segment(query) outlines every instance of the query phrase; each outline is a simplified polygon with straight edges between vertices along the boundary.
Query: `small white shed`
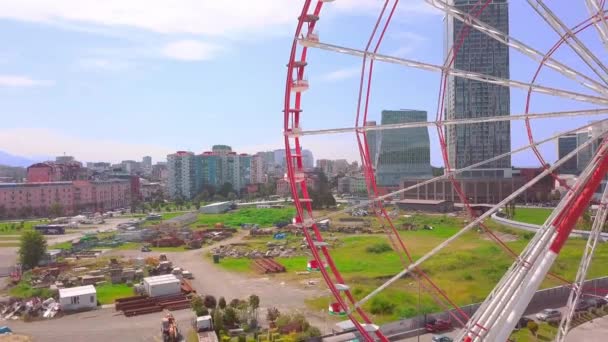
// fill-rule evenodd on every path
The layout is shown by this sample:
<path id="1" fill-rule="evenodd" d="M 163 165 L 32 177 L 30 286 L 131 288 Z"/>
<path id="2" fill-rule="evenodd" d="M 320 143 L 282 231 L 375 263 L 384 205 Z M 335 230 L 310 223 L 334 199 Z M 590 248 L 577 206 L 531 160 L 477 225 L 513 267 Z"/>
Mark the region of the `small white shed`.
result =
<path id="1" fill-rule="evenodd" d="M 62 310 L 67 311 L 79 310 L 88 309 L 94 309 L 97 305 L 96 288 L 92 285 L 68 288 L 59 289 L 59 300 Z"/>
<path id="2" fill-rule="evenodd" d="M 181 293 L 181 282 L 175 275 L 171 274 L 166 274 L 168 275 L 163 275 L 144 278 L 143 282 L 145 291 L 150 297 L 156 297 L 160 296 L 173 295 Z"/>

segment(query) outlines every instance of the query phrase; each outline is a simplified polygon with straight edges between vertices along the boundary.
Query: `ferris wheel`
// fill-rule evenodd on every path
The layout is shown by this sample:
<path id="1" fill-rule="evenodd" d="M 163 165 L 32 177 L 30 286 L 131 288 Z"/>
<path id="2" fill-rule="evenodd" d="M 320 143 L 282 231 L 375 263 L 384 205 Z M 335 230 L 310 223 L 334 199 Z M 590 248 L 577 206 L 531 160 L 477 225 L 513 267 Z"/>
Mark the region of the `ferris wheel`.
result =
<path id="1" fill-rule="evenodd" d="M 365 340 L 389 341 L 380 328 L 363 309 L 364 304 L 406 275 L 416 279 L 424 290 L 441 306 L 446 309 L 461 328 L 457 341 L 506 341 L 535 293 L 547 275 L 570 285 L 571 290 L 566 311 L 560 323 L 557 339 L 562 342 L 571 326 L 576 304 L 582 297 L 585 278 L 607 216 L 608 186 L 599 194 L 595 194 L 608 172 L 608 140 L 604 139 L 608 131 L 608 119 L 602 115 L 608 114 L 608 68 L 602 63 L 608 50 L 608 23 L 603 0 L 574 1 L 569 6 L 580 6 L 589 18 L 575 25 L 567 24 L 569 18 L 560 18 L 543 0 L 527 0 L 527 4 L 542 24 L 554 31 L 559 37 L 552 48 L 545 53 L 485 22 L 483 14 L 496 3 L 507 3 L 495 0 L 425 0 L 426 5 L 441 11 L 448 21 L 456 23 L 452 41 L 442 65 L 378 53 L 379 49 L 399 6 L 399 0 L 380 0 L 380 10 L 364 48 L 360 49 L 324 42 L 316 30 L 325 7 L 334 5 L 332 0 L 303 0 L 287 67 L 284 107 L 284 137 L 288 180 L 296 209 L 295 222 L 302 230 L 312 255 L 306 268 L 319 272 L 334 298 L 329 307 L 329 313 L 347 316 Z M 364 207 L 370 209 L 385 229 L 386 234 L 404 269 L 362 298 L 356 298 L 340 271 L 340 265 L 334 261 L 330 245 L 326 242 L 317 222 L 350 210 Z M 509 255 L 513 257 L 513 263 L 475 313 L 469 317 L 424 270 L 424 263 L 449 245 L 458 244 L 458 238 L 478 226 Z M 355 133 L 369 197 L 369 201 L 320 217 L 314 217 L 302 157 L 302 141 L 313 135 L 329 135 L 338 133 Z M 383 205 L 384 200 L 432 183 L 448 180 L 471 218 L 466 225 L 422 256 L 414 259 Z M 316 49 L 359 57 L 361 67 L 354 127 L 305 130 L 306 117 L 303 113 L 306 92 L 310 86 L 307 76 L 309 54 L 314 54 Z M 444 174 L 386 194 L 381 194 L 376 181 L 375 163 L 368 139 L 368 133 L 415 127 L 436 129 L 445 169 Z M 367 125 L 375 63 L 389 63 L 440 75 L 440 83 L 435 120 L 379 125 Z M 545 177 L 552 177 L 566 186 L 566 191 L 552 213 L 521 253 L 516 253 L 483 222 Z M 463 173 L 479 169 L 523 151 L 532 151 L 542 166 L 543 170 L 482 214 L 476 215 L 465 189 L 456 179 Z M 520 147 L 508 147 L 506 152 L 462 165 L 451 157 L 454 129 L 482 124 L 515 121 L 524 122 L 528 142 Z M 488 38 L 510 51 L 514 51 L 538 64 L 536 70 L 528 80 L 515 80 L 506 75 L 470 71 L 459 67 L 456 61 L 472 32 Z M 524 108 L 491 116 L 463 117 L 448 113 L 454 85 L 459 80 L 471 81 L 507 89 L 523 89 L 527 94 Z M 576 277 L 573 283 L 549 271 L 578 220 L 592 202 L 598 205 Z M 547 162 L 538 147 L 584 129 L 593 130 L 593 138 L 581 144 L 551 165 Z M 557 174 L 557 170 L 583 150 L 591 148 L 594 144 L 588 163 L 573 184 L 567 185 Z M 532 99 L 537 94 L 575 101 L 589 107 L 535 112 L 530 110 Z M 532 122 L 541 122 L 554 119 L 561 132 L 541 139 L 535 138 Z M 539 83 L 539 75 L 545 70 L 550 70 L 575 85 L 569 89 Z M 583 32 L 594 35 L 601 43 L 603 49 L 591 49 L 582 37 Z M 555 54 L 561 49 L 568 49 L 577 58 L 575 62 L 562 62 Z M 573 127 L 571 123 L 576 117 L 588 117 L 588 124 Z"/>

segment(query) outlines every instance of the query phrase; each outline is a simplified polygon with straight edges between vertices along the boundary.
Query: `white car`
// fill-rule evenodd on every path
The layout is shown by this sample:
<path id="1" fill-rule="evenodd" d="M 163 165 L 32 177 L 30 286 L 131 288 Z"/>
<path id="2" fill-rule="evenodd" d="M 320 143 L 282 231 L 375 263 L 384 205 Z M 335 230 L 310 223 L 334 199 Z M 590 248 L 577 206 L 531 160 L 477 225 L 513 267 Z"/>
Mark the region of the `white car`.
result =
<path id="1" fill-rule="evenodd" d="M 550 322 L 558 321 L 561 320 L 561 313 L 559 310 L 555 309 L 544 309 L 544 310 L 537 314 L 536 313 L 536 318 L 541 321 Z"/>

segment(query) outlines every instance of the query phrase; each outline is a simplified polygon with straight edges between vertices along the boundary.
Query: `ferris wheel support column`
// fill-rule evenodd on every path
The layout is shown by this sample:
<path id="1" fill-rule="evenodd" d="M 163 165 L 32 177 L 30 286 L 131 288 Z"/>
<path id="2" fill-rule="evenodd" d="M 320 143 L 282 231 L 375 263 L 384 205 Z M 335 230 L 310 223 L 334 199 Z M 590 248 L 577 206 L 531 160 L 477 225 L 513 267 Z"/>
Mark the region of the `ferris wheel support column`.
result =
<path id="1" fill-rule="evenodd" d="M 593 172 L 588 182 L 586 183 L 579 196 L 574 197 L 562 212 L 556 218 L 553 223 L 556 228 L 556 235 L 545 254 L 532 268 L 530 274 L 525 280 L 525 290 L 519 295 L 514 298 L 514 302 L 513 309 L 504 322 L 496 322 L 495 326 L 498 330 L 491 330 L 486 339 L 490 341 L 506 341 L 511 333 L 513 328 L 523 313 L 535 293 L 544 279 L 564 244 L 567 240 L 576 222 L 588 206 L 596 190 L 608 171 L 608 155 L 606 147 L 608 142 L 604 141 L 598 166 Z M 464 341 L 473 341 L 470 337 Z"/>

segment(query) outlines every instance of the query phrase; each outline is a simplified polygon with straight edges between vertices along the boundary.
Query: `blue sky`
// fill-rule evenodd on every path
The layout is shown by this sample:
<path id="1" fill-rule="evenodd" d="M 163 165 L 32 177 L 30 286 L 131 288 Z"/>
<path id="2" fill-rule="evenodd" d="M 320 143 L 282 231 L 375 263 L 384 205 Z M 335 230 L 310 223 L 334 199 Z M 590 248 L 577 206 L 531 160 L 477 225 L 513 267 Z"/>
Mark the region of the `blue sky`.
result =
<path id="1" fill-rule="evenodd" d="M 24 156 L 70 154 L 83 161 L 137 159 L 150 154 L 156 161 L 175 150 L 205 151 L 213 144 L 230 144 L 238 151 L 251 152 L 282 147 L 282 106 L 287 58 L 296 21 L 302 2 L 294 0 L 246 1 L 173 0 L 169 2 L 134 0 L 21 0 L 0 2 L 0 98 L 3 112 L 0 134 L 0 150 Z M 310 53 L 307 75 L 312 87 L 304 96 L 304 129 L 353 126 L 361 60 L 352 57 L 315 50 Z M 440 64 L 443 58 L 442 15 L 418 0 L 402 1 L 380 52 Z M 435 117 L 439 75 L 392 65 L 377 65 L 370 109 L 370 119 L 378 119 L 381 109 L 409 108 L 427 110 L 431 119 Z M 359 48 L 363 47 L 378 12 L 379 0 L 338 0 L 325 6 L 318 28 L 322 41 Z M 523 0 L 512 0 L 510 10 L 512 35 L 542 51 L 548 50 L 558 38 Z M 312 149 L 316 157 L 357 159 L 358 155 L 352 134 L 305 138 L 303 146 Z M 587 17 L 584 2 L 575 4 L 570 0 L 556 0 L 549 3 L 569 26 Z M 593 105 L 534 95 L 531 109 L 539 111 L 597 108 Z M 539 139 L 585 123 L 593 118 L 548 120 L 533 126 Z M 511 74 L 513 79 L 530 81 L 536 65 L 530 59 L 511 51 Z M 559 88 L 587 93 L 585 89 L 551 71 L 545 71 L 540 78 L 540 83 Z M 555 56 L 586 75 L 593 75 L 565 46 Z M 594 30 L 590 28 L 581 37 L 603 61 L 606 55 Z M 525 144 L 524 126 L 515 122 L 512 126 L 512 146 Z M 524 92 L 513 89 L 511 112 L 523 113 Z M 515 165 L 536 165 L 531 153 L 514 157 Z M 433 164 L 441 164 L 435 136 L 431 134 Z M 555 159 L 555 146 L 550 144 L 543 151 L 549 160 Z"/>

